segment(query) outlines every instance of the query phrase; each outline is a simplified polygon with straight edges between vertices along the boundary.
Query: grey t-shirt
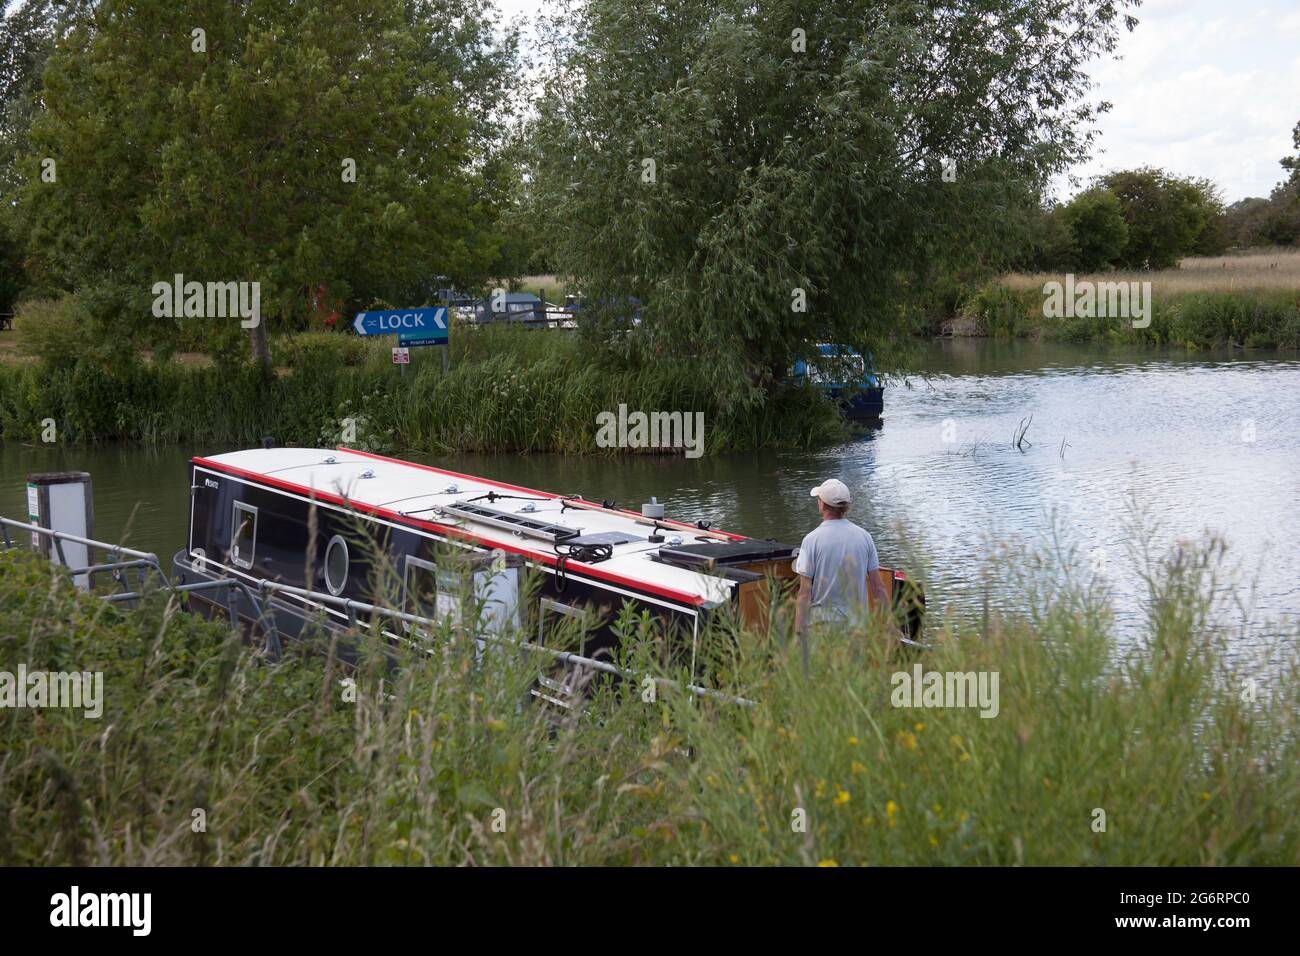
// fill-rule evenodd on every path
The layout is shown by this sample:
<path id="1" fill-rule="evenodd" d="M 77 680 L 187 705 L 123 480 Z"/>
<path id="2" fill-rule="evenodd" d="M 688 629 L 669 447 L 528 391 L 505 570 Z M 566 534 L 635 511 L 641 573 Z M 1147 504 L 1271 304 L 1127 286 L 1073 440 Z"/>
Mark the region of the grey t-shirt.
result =
<path id="1" fill-rule="evenodd" d="M 846 519 L 827 519 L 804 538 L 793 568 L 796 573 L 811 579 L 811 622 L 848 621 L 861 616 L 868 606 L 866 575 L 879 569 L 877 549 L 870 533 Z"/>

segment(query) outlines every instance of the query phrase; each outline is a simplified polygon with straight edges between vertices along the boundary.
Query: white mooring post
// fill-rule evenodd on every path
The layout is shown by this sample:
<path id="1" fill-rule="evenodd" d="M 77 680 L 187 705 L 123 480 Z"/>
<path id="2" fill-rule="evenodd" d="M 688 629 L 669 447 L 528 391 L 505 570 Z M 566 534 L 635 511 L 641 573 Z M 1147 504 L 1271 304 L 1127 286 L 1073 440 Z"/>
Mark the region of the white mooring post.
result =
<path id="1" fill-rule="evenodd" d="M 29 522 L 51 530 L 88 538 L 93 537 L 92 483 L 90 474 L 85 472 L 29 473 L 27 483 Z M 32 532 L 33 547 L 50 558 L 53 563 L 73 568 L 87 567 L 92 561 L 91 549 L 86 545 L 65 540 L 56 544 L 55 539 Z M 74 583 L 83 590 L 89 588 L 89 575 L 76 575 Z M 63 560 L 59 558 L 61 548 Z"/>

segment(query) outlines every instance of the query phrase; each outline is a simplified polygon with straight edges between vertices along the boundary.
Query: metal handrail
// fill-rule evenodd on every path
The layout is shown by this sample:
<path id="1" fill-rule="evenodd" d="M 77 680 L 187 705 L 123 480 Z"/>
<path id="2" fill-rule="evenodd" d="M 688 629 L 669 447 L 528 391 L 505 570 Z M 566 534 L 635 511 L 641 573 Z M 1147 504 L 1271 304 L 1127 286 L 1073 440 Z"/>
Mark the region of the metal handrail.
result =
<path id="1" fill-rule="evenodd" d="M 11 527 L 39 533 L 61 541 L 65 540 L 70 542 L 98 548 L 138 559 L 150 560 L 157 566 L 158 560 L 156 554 L 136 550 L 122 546 L 87 538 L 66 532 L 55 531 L 41 526 L 17 521 L 0 516 L 0 526 Z M 13 546 L 6 531 L 4 538 L 7 549 Z"/>
<path id="2" fill-rule="evenodd" d="M 525 641 L 519 641 L 497 635 L 473 633 L 469 635 L 475 639 L 507 644 L 526 651 L 539 652 L 552 656 L 565 665 L 573 664 L 634 680 L 649 677 L 659 686 L 684 689 L 697 696 L 715 698 L 750 706 L 755 702 L 744 698 L 728 695 L 712 689 L 646 674 L 629 673 L 607 662 Z M 438 626 L 439 622 L 434 619 L 386 607 L 263 579 L 259 579 L 259 587 L 266 591 L 285 593 L 333 605 L 347 611 L 351 622 L 355 624 L 355 614 L 376 614 L 410 623 Z"/>
<path id="3" fill-rule="evenodd" d="M 126 589 L 127 583 L 122 571 L 139 567 L 140 575 L 136 591 L 127 590 L 102 597 L 107 603 L 134 602 L 142 599 L 146 572 L 151 570 L 157 574 L 163 590 L 175 593 L 222 588 L 226 588 L 229 596 L 242 594 L 257 613 L 256 623 L 266 635 L 269 649 L 278 657 L 283 650 L 273 615 L 268 616 L 263 605 L 244 582 L 234 578 L 224 578 L 195 585 L 175 585 L 163 570 L 156 554 L 30 524 L 0 516 L 0 529 L 6 550 L 15 547 L 8 532 L 9 528 L 20 529 L 53 539 L 62 566 L 69 567 L 61 543 L 67 541 L 108 552 L 110 556 L 125 555 L 132 557 L 131 561 L 111 561 L 69 570 L 73 578 L 85 574 L 92 582 L 96 573 L 112 571 L 114 579 Z M 232 624 L 237 620 L 237 609 L 232 603 L 229 608 Z"/>
<path id="4" fill-rule="evenodd" d="M 0 516 L 0 527 L 6 548 L 14 548 L 7 529 L 11 527 L 51 537 L 56 541 L 67 540 L 91 547 L 132 556 L 134 561 L 112 562 L 73 570 L 73 574 L 93 574 L 100 571 L 116 572 L 133 566 L 141 568 L 141 588 L 144 582 L 144 571 L 151 569 L 157 573 L 164 589 L 172 593 L 188 593 L 225 588 L 229 594 L 244 596 L 257 614 L 256 624 L 264 629 L 273 654 L 278 657 L 283 650 L 273 615 L 268 614 L 269 601 L 265 600 L 266 595 L 280 593 L 305 598 L 346 611 L 351 628 L 358 626 L 358 613 L 378 615 L 412 624 L 438 627 L 440 622 L 435 619 L 353 599 L 259 578 L 254 582 L 263 599 L 259 601 L 245 581 L 228 577 L 190 584 L 176 584 L 163 572 L 157 555 L 13 520 Z M 753 701 L 696 685 L 643 673 L 628 672 L 608 662 L 537 644 L 485 633 L 469 634 L 474 639 L 509 645 L 522 650 L 547 654 L 565 666 L 579 666 L 632 680 L 652 679 L 657 686 L 685 690 L 698 697 L 707 697 L 752 707 Z M 107 603 L 132 602 L 145 596 L 142 589 L 102 596 Z M 237 620 L 237 612 L 232 604 L 229 608 L 232 624 Z"/>

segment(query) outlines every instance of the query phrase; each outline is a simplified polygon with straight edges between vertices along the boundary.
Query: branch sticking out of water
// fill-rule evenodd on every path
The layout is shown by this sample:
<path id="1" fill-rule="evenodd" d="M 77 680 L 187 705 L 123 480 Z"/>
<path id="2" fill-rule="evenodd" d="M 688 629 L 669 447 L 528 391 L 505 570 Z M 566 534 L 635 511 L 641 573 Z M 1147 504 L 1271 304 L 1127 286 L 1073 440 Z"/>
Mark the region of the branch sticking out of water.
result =
<path id="1" fill-rule="evenodd" d="M 1025 438 L 1025 435 L 1032 421 L 1033 416 L 1032 412 L 1028 419 L 1022 419 L 1013 437 L 1012 447 L 1023 452 L 1024 450 L 1023 445 L 1028 444 L 1032 447 L 1032 443 L 1028 443 Z"/>

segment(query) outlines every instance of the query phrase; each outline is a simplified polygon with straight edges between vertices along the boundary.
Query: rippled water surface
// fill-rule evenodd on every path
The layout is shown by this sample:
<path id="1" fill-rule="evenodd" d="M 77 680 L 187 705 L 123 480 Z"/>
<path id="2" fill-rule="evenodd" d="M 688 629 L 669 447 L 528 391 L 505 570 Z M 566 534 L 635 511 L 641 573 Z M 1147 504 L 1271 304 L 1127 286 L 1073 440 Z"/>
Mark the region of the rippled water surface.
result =
<path id="1" fill-rule="evenodd" d="M 826 476 L 842 477 L 855 494 L 854 517 L 876 535 L 884 563 L 923 569 L 932 608 L 961 615 L 990 604 L 1015 605 L 1018 591 L 1009 586 L 996 547 L 1009 544 L 1013 554 L 1046 545 L 1055 526 L 1062 544 L 1074 547 L 1083 573 L 1100 572 L 1125 626 L 1139 626 L 1144 603 L 1132 522 L 1144 521 L 1156 553 L 1211 532 L 1227 540 L 1230 570 L 1221 592 L 1248 633 L 1296 625 L 1300 608 L 1300 361 L 1293 355 L 1242 353 L 1212 355 L 961 340 L 937 343 L 925 351 L 922 376 L 887 387 L 884 424 L 838 446 L 807 454 L 708 455 L 695 461 L 661 458 L 581 459 L 552 456 L 410 456 L 430 463 L 551 491 L 610 499 L 633 508 L 655 494 L 673 517 L 709 520 L 721 528 L 797 543 L 818 519 L 807 491 Z M 209 448 L 37 448 L 0 444 L 0 514 L 19 518 L 25 513 L 24 480 L 28 471 L 82 469 L 94 475 L 96 536 L 114 538 L 129 528 L 128 542 L 169 557 L 182 543 L 188 507 L 186 464 L 189 455 L 230 450 Z M 1021 449 L 1011 447 L 1014 434 L 1032 416 Z"/>

